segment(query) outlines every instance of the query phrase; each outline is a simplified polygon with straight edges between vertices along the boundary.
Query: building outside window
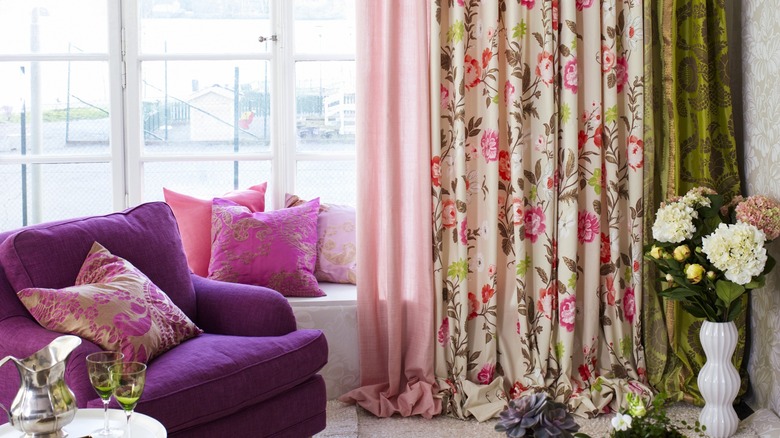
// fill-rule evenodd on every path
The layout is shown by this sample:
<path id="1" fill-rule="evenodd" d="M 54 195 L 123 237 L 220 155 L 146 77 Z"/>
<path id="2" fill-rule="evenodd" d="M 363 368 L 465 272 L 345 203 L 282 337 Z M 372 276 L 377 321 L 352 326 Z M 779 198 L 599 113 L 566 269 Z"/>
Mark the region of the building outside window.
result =
<path id="1" fill-rule="evenodd" d="M 42 0 L 28 1 L 0 0 L 0 131 L 0 230 L 51 220 L 110 212 L 143 202 L 163 199 L 162 187 L 205 198 L 268 181 L 267 205 L 281 208 L 285 193 L 294 193 L 305 199 L 319 196 L 323 202 L 355 205 L 355 48 L 354 0 L 122 0 Z"/>

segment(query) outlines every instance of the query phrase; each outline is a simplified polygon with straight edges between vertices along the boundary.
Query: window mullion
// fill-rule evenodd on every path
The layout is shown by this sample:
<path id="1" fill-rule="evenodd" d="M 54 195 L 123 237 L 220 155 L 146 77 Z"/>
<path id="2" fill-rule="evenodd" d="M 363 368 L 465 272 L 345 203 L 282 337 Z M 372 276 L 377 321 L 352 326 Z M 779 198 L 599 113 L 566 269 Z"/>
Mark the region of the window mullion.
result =
<path id="1" fill-rule="evenodd" d="M 122 23 L 124 39 L 123 43 L 126 80 L 126 86 L 124 90 L 124 118 L 125 122 L 124 139 L 126 147 L 124 148 L 122 157 L 125 164 L 124 168 L 125 174 L 127 202 L 130 206 L 140 204 L 143 200 L 143 169 L 141 159 L 143 140 L 141 122 L 140 66 L 139 55 L 139 21 L 137 0 L 124 0 L 122 4 Z"/>
<path id="2" fill-rule="evenodd" d="M 124 72 L 123 67 L 122 7 L 121 3 L 108 2 L 109 70 L 110 77 L 116 78 L 110 82 L 109 88 L 110 102 L 110 134 L 109 142 L 111 153 L 112 183 L 113 210 L 119 210 L 127 208 L 127 186 L 125 162 L 125 151 L 126 145 L 125 140 L 124 121 L 125 117 L 124 108 L 124 99 L 122 77 Z"/>
<path id="3" fill-rule="evenodd" d="M 273 185 L 274 189 L 271 195 L 274 207 L 278 208 L 284 205 L 284 193 L 294 193 L 294 186 L 296 166 L 295 157 L 295 93 L 293 16 L 293 2 L 285 0 L 279 0 L 272 3 L 273 19 L 272 26 L 277 37 L 273 47 L 272 68 L 273 72 L 272 79 L 272 113 L 273 126 L 271 137 L 272 147 L 274 152 L 273 179 Z"/>

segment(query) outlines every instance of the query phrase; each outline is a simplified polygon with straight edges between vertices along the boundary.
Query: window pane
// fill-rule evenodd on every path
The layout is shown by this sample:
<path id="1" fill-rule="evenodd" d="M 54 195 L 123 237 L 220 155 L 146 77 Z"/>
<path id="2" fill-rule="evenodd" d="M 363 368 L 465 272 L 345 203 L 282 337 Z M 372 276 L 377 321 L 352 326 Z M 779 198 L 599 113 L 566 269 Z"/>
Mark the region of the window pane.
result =
<path id="1" fill-rule="evenodd" d="M 330 203 L 356 206 L 356 165 L 355 161 L 298 161 L 297 166 L 296 186 L 295 193 L 303 199 L 309 199 L 319 196 L 322 203 Z"/>
<path id="2" fill-rule="evenodd" d="M 297 151 L 337 151 L 354 151 L 355 145 L 355 61 L 341 62 L 330 61 L 326 62 L 296 62 L 296 105 Z"/>
<path id="3" fill-rule="evenodd" d="M 54 154 L 59 155 L 79 155 L 109 152 L 109 88 L 108 67 L 106 62 L 6 62 L 0 63 L 0 83 L 5 84 L 0 89 L 0 154 L 25 155 Z"/>
<path id="4" fill-rule="evenodd" d="M 25 222 L 29 224 L 89 215 L 104 214 L 112 211 L 111 167 L 109 163 L 77 163 L 65 164 L 0 165 L 0 184 L 4 188 L 0 193 L 0 202 L 8 208 L 0 209 L 0 228 L 6 230 L 23 226 Z"/>
<path id="5" fill-rule="evenodd" d="M 43 52 L 44 53 L 75 53 L 80 52 L 103 53 L 107 52 L 107 2 L 103 0 L 63 0 L 53 1 L 31 0 L 0 0 L 0 53 L 7 54 L 11 53 L 20 54 Z"/>
<path id="6" fill-rule="evenodd" d="M 355 53 L 355 5 L 354 0 L 296 0 L 294 4 L 295 33 L 295 49 L 297 53 L 318 53 L 351 54 Z"/>
<path id="7" fill-rule="evenodd" d="M 146 148 L 144 152 L 151 154 L 189 153 L 196 154 L 200 153 L 261 152 L 270 150 L 270 134 L 269 63 L 265 61 L 157 61 L 142 63 L 143 128 Z"/>
<path id="8" fill-rule="evenodd" d="M 259 43 L 258 36 L 270 37 L 270 6 L 268 0 L 222 0 L 218 2 L 205 0 L 183 1 L 159 0 L 139 0 L 141 53 L 249 53 L 266 52 L 270 50 L 270 42 Z"/>
<path id="9" fill-rule="evenodd" d="M 206 199 L 219 196 L 234 189 L 235 173 L 234 162 L 216 161 L 205 161 L 203 162 L 150 162 L 144 164 L 144 201 L 163 200 L 163 187 L 185 194 Z M 254 185 L 264 182 L 271 182 L 271 161 L 242 161 L 238 163 L 237 188 L 242 190 Z M 270 197 L 266 195 L 266 203 L 269 204 Z"/>

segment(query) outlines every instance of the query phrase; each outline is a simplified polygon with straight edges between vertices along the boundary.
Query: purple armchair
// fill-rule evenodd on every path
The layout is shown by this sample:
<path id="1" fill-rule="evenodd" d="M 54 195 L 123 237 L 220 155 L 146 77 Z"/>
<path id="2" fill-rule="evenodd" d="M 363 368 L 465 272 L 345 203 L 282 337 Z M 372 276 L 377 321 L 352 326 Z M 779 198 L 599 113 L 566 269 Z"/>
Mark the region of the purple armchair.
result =
<path id="1" fill-rule="evenodd" d="M 317 373 L 327 360 L 327 342 L 319 330 L 298 330 L 290 305 L 282 295 L 268 288 L 211 281 L 192 274 L 188 269 L 175 220 L 169 207 L 163 203 L 147 203 L 120 213 L 37 225 L 0 234 L 0 356 L 26 357 L 60 335 L 42 328 L 22 305 L 15 292 L 26 287 L 64 288 L 73 284 L 79 269 L 93 242 L 98 241 L 113 253 L 128 260 L 160 287 L 205 333 L 187 341 L 155 358 L 148 364 L 146 389 L 135 411 L 157 418 L 167 428 L 169 436 L 190 438 L 223 436 L 284 437 L 310 436 L 324 429 L 326 398 L 324 380 Z M 66 371 L 66 382 L 75 394 L 80 408 L 103 406 L 88 380 L 84 356 L 101 348 L 86 340 L 71 354 Z M 18 390 L 19 378 L 14 366 L 0 367 L 0 402 L 8 406 Z M 8 421 L 0 414 L 0 424 Z"/>

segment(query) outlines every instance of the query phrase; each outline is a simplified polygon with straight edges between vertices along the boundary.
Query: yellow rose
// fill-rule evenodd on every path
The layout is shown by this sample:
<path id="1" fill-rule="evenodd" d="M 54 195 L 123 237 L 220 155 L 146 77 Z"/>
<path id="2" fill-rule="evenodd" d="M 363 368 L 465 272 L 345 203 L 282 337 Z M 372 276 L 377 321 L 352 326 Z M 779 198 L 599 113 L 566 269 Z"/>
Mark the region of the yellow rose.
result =
<path id="1" fill-rule="evenodd" d="M 656 259 L 662 259 L 664 250 L 663 249 L 659 247 L 654 245 L 651 250 L 650 253 L 651 257 L 655 258 Z"/>
<path id="2" fill-rule="evenodd" d="M 713 271 L 708 271 L 706 275 L 709 280 L 714 280 L 717 278 L 717 274 Z"/>
<path id="3" fill-rule="evenodd" d="M 665 278 L 667 282 L 672 283 L 674 281 L 674 277 L 670 274 L 666 274 Z"/>
<path id="4" fill-rule="evenodd" d="M 673 254 L 675 261 L 682 262 L 688 259 L 691 254 L 690 248 L 686 245 L 680 245 L 674 249 Z"/>
<path id="5" fill-rule="evenodd" d="M 686 266 L 685 271 L 686 277 L 691 283 L 696 284 L 700 282 L 702 278 L 705 273 L 704 267 L 699 264 L 691 264 Z"/>

